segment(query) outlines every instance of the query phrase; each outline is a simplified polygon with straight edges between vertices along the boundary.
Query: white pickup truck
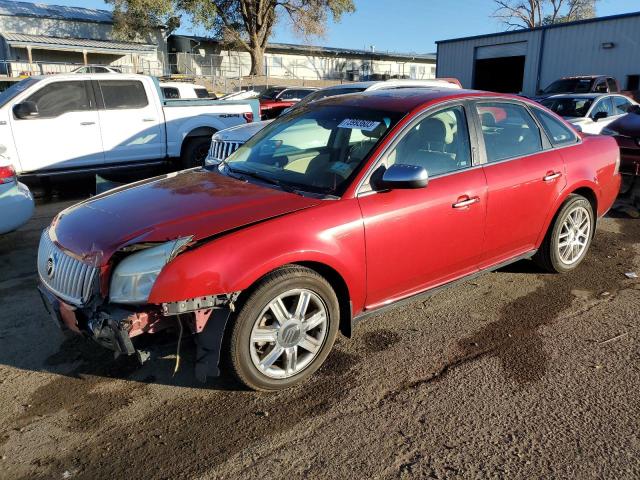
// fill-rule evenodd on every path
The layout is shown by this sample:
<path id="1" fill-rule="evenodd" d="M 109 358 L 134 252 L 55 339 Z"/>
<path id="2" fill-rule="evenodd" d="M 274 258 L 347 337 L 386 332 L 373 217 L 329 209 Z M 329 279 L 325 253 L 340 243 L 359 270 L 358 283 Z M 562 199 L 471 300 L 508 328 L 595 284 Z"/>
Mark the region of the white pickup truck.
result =
<path id="1" fill-rule="evenodd" d="M 206 156 L 213 132 L 249 122 L 260 115 L 257 100 L 246 100 L 237 102 L 204 100 L 165 100 L 156 78 L 146 76 L 122 74 L 105 75 L 95 74 L 71 74 L 27 78 L 0 94 L 0 146 L 4 146 L 17 174 L 23 176 L 45 176 L 62 173 L 106 170 L 146 166 L 178 158 L 184 168 L 202 164 Z"/>

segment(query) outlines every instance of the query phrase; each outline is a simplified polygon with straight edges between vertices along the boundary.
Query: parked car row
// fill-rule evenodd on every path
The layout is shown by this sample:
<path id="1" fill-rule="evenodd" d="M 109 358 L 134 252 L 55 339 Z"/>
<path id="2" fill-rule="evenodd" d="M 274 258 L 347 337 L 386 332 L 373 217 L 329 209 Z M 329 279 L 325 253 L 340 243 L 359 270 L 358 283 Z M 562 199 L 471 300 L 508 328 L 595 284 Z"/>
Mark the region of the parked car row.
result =
<path id="1" fill-rule="evenodd" d="M 203 168 L 189 169 L 115 189 L 61 211 L 42 234 L 37 261 L 41 295 L 55 323 L 120 353 L 136 354 L 136 338 L 169 328 L 185 329 L 196 336 L 198 379 L 218 375 L 221 354 L 239 381 L 256 390 L 278 390 L 296 385 L 314 373 L 327 358 L 339 330 L 348 336 L 361 319 L 455 282 L 530 257 L 542 267 L 558 274 L 575 269 L 585 258 L 599 218 L 611 207 L 620 189 L 620 153 L 612 137 L 585 135 L 542 105 L 517 96 L 468 91 L 441 85 L 429 88 L 373 88 L 353 94 L 335 93 L 300 105 L 263 127 L 230 155 Z"/>

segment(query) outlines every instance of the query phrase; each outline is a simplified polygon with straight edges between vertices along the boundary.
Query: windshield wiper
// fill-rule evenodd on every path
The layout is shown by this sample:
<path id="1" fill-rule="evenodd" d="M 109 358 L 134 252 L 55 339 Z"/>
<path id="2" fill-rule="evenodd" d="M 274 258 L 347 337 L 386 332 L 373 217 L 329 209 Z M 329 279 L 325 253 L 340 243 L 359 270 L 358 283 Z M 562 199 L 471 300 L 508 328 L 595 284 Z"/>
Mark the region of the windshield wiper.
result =
<path id="1" fill-rule="evenodd" d="M 279 187 L 281 189 L 291 193 L 300 193 L 300 191 L 282 182 L 266 176 L 261 175 L 258 173 L 249 171 L 234 169 L 225 164 L 228 171 L 236 175 L 248 177 L 253 178 L 262 182 Z"/>

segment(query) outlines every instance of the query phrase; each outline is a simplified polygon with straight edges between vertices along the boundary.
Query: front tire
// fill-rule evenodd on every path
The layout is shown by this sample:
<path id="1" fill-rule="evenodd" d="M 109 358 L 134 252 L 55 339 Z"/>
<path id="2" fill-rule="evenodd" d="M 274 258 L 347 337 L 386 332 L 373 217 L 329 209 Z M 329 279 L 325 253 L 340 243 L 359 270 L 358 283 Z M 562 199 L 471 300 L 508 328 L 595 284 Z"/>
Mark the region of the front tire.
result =
<path id="1" fill-rule="evenodd" d="M 285 389 L 302 382 L 312 375 L 326 359 L 334 343 L 339 323 L 339 305 L 335 292 L 327 281 L 315 271 L 301 266 L 288 266 L 272 272 L 261 280 L 240 308 L 231 327 L 229 345 L 229 355 L 230 365 L 237 378 L 248 387 L 255 390 L 270 391 Z"/>
<path id="2" fill-rule="evenodd" d="M 584 259 L 589 248 L 595 229 L 595 217 L 591 203 L 585 198 L 576 194 L 571 194 L 560 209 L 554 221 L 534 259 L 543 269 L 555 273 L 566 273 L 576 268 Z"/>

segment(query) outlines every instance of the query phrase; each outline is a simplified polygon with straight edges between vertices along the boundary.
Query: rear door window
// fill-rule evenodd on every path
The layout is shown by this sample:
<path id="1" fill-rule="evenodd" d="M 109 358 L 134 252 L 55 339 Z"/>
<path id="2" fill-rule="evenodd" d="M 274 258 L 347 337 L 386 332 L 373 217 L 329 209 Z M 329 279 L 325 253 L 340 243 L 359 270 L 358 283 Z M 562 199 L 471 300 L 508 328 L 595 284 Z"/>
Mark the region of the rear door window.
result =
<path id="1" fill-rule="evenodd" d="M 593 120 L 597 113 L 603 112 L 607 114 L 607 116 L 613 116 L 614 112 L 613 104 L 611 98 L 612 97 L 606 97 L 599 100 L 594 106 L 591 112 L 590 116 Z"/>
<path id="2" fill-rule="evenodd" d="M 614 115 L 623 115 L 629 112 L 630 107 L 631 108 L 632 104 L 627 98 L 619 96 L 615 96 L 617 97 L 613 97 L 614 107 Z"/>
<path id="3" fill-rule="evenodd" d="M 149 104 L 143 83 L 136 80 L 100 80 L 98 83 L 102 96 L 105 109 L 109 110 L 130 109 L 137 109 L 146 107 Z"/>
<path id="4" fill-rule="evenodd" d="M 194 90 L 197 98 L 208 98 L 210 97 L 208 91 L 204 88 L 196 88 Z"/>
<path id="5" fill-rule="evenodd" d="M 35 103 L 39 114 L 37 118 L 54 118 L 69 112 L 85 111 L 93 109 L 88 89 L 88 82 L 84 81 L 63 81 L 48 84 L 30 96 L 26 100 Z"/>
<path id="6" fill-rule="evenodd" d="M 477 108 L 480 118 L 488 163 L 534 154 L 543 150 L 541 133 L 536 123 L 524 106 L 513 103 L 492 102 L 478 104 Z"/>
<path id="7" fill-rule="evenodd" d="M 180 97 L 179 91 L 177 88 L 173 87 L 162 87 L 162 91 L 165 98 L 166 99 L 179 99 Z"/>

